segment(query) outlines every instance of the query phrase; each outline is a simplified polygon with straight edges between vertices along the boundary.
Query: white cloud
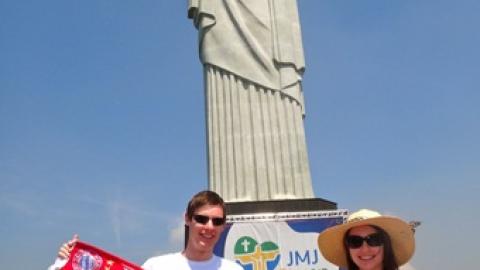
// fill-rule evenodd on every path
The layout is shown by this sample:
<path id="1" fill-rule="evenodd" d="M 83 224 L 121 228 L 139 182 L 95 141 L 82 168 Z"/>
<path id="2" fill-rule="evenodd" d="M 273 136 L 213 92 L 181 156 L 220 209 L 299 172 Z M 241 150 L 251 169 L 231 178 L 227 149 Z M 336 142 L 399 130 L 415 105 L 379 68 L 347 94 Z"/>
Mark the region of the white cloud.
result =
<path id="1" fill-rule="evenodd" d="M 404 265 L 399 268 L 399 270 L 415 270 L 415 268 L 410 264 L 408 263 Z"/>
<path id="2" fill-rule="evenodd" d="M 184 245 L 185 232 L 184 221 L 183 219 L 178 219 L 180 220 L 177 220 L 176 226 L 172 228 L 171 229 L 169 233 L 169 246 L 173 249 L 169 251 L 175 251 L 182 250 Z"/>
<path id="3" fill-rule="evenodd" d="M 184 241 L 185 233 L 184 220 L 176 216 L 172 217 L 173 223 L 172 221 L 168 233 L 168 240 L 164 246 L 160 249 L 154 251 L 153 254 L 155 256 L 163 255 L 169 253 L 178 252 L 184 249 Z"/>

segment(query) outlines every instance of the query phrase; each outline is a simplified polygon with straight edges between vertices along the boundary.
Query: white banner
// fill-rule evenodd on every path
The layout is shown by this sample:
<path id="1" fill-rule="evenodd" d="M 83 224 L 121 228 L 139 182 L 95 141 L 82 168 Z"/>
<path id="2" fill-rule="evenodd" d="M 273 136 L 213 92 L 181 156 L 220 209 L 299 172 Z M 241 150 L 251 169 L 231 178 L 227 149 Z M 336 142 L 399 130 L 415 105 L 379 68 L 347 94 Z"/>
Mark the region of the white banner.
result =
<path id="1" fill-rule="evenodd" d="M 336 266 L 325 260 L 318 249 L 317 240 L 319 233 L 329 227 L 343 222 L 348 213 L 346 210 L 336 210 L 334 211 L 324 211 L 289 213 L 265 214 L 233 216 L 229 216 L 230 223 L 225 230 L 215 249 L 216 254 L 235 261 L 242 265 L 245 270 L 339 270 Z"/>

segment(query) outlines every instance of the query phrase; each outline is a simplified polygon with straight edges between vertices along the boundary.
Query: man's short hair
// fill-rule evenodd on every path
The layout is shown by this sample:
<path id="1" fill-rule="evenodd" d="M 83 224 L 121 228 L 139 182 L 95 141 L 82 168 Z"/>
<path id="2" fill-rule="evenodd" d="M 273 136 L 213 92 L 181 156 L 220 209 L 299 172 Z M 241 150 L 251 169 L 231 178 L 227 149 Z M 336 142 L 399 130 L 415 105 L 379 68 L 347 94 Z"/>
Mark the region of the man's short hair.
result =
<path id="1" fill-rule="evenodd" d="M 188 219 L 191 220 L 197 209 L 202 207 L 206 205 L 218 206 L 222 207 L 223 213 L 223 218 L 227 217 L 226 216 L 226 207 L 224 201 L 220 195 L 219 195 L 215 192 L 209 190 L 205 190 L 199 192 L 192 197 L 187 206 L 186 213 Z"/>

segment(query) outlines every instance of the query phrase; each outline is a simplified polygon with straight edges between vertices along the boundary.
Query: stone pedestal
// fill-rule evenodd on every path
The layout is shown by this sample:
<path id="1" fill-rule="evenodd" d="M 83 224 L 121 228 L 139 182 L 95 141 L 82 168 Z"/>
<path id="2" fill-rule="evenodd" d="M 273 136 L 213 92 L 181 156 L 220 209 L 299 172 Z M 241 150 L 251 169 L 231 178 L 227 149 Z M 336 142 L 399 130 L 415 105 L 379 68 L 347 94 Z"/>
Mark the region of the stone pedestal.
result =
<path id="1" fill-rule="evenodd" d="M 281 213 L 285 214 L 290 212 L 294 215 L 298 216 L 298 212 L 303 212 L 329 210 L 337 210 L 337 203 L 321 198 L 310 198 L 306 199 L 298 199 L 280 200 L 260 201 L 238 202 L 226 202 L 227 222 L 236 222 L 234 221 L 228 221 L 228 216 L 235 215 L 252 215 L 264 213 Z M 186 246 L 188 239 L 188 228 L 185 224 L 185 240 L 184 245 Z"/>

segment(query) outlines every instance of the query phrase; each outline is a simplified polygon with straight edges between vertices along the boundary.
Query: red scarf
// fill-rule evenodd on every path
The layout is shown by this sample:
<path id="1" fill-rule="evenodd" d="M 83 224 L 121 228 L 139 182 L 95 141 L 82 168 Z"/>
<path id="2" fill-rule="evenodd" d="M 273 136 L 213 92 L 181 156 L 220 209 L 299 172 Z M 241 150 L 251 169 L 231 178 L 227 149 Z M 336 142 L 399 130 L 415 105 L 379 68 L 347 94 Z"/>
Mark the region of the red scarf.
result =
<path id="1" fill-rule="evenodd" d="M 78 241 L 75 245 L 71 253 L 68 261 L 62 269 L 63 270 L 142 270 L 142 268 L 119 257 L 84 242 Z"/>

